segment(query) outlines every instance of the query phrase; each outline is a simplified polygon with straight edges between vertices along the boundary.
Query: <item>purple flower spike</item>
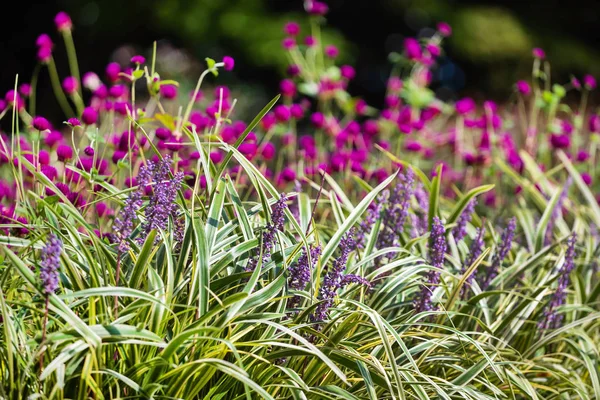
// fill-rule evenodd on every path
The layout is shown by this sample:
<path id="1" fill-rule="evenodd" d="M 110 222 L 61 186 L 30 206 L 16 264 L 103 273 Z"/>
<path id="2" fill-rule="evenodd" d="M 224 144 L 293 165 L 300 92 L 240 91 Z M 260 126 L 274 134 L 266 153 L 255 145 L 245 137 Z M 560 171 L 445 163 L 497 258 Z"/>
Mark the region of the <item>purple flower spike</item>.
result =
<path id="1" fill-rule="evenodd" d="M 414 174 L 411 169 L 408 169 L 405 175 L 400 176 L 401 182 L 397 184 L 387 201 L 387 207 L 382 213 L 383 227 L 378 237 L 376 246 L 379 250 L 387 247 L 394 247 L 399 245 L 399 236 L 404 230 L 404 225 L 408 216 L 410 202 L 413 192 Z M 380 266 L 381 258 L 376 261 L 377 266 Z"/>
<path id="2" fill-rule="evenodd" d="M 567 293 L 566 290 L 570 283 L 570 274 L 573 270 L 575 266 L 574 262 L 576 255 L 576 251 L 575 247 L 576 241 L 576 235 L 574 232 L 568 240 L 564 262 L 558 272 L 558 285 L 544 313 L 543 319 L 539 322 L 538 327 L 541 329 L 555 329 L 561 327 L 564 316 L 563 314 L 558 314 L 557 309 L 565 303 Z"/>
<path id="3" fill-rule="evenodd" d="M 271 259 L 271 252 L 275 245 L 277 231 L 282 231 L 284 226 L 285 218 L 285 209 L 288 207 L 286 203 L 288 199 L 285 193 L 281 193 L 279 200 L 272 206 L 271 222 L 268 223 L 262 235 L 262 265 L 266 264 Z M 260 254 L 260 249 L 256 248 L 254 257 L 250 258 L 246 267 L 246 271 L 252 271 L 258 266 L 258 258 Z"/>
<path id="4" fill-rule="evenodd" d="M 484 243 L 485 227 L 477 228 L 477 233 L 471 244 L 469 248 L 469 254 L 463 265 L 461 273 L 464 274 L 467 270 L 475 261 L 482 254 L 484 247 Z M 470 274 L 461 290 L 461 297 L 464 298 L 467 292 L 467 290 L 472 284 L 475 278 L 475 271 L 471 274 Z"/>
<path id="5" fill-rule="evenodd" d="M 142 226 L 142 231 L 138 241 L 140 244 L 144 242 L 147 236 L 153 229 L 164 230 L 167 228 L 170 216 L 174 221 L 177 221 L 177 213 L 178 207 L 176 201 L 177 192 L 180 190 L 184 176 L 183 172 L 176 172 L 171 180 L 170 175 L 170 168 L 171 160 L 170 156 L 166 156 L 158 163 L 148 162 L 147 169 L 144 174 L 140 171 L 141 179 L 138 175 L 138 183 L 140 184 L 145 181 L 149 183 L 153 183 L 151 196 L 148 204 L 145 209 L 145 220 Z M 151 179 L 147 180 L 148 177 L 144 175 L 149 173 L 151 174 Z M 157 236 L 156 241 L 160 240 Z M 177 242 L 180 238 L 176 237 Z"/>
<path id="6" fill-rule="evenodd" d="M 516 228 L 516 218 L 512 217 L 509 222 L 508 225 L 502 234 L 500 242 L 492 259 L 492 263 L 488 270 L 487 275 L 480 285 L 483 290 L 487 289 L 493 279 L 498 275 L 500 267 L 502 263 L 508 254 L 512 246 L 512 241 L 513 241 Z"/>
<path id="7" fill-rule="evenodd" d="M 422 289 L 419 295 L 414 301 L 414 306 L 417 313 L 434 310 L 431 300 L 432 294 L 435 287 L 439 284 L 440 278 L 440 272 L 443 267 L 445 258 L 445 254 L 447 246 L 445 236 L 445 229 L 441 221 L 438 217 L 434 217 L 434 219 L 430 234 L 429 243 L 429 261 L 433 269 L 427 272 L 426 277 L 426 284 Z"/>
<path id="8" fill-rule="evenodd" d="M 310 261 L 305 249 L 302 254 L 298 259 L 298 261 L 289 268 L 289 273 L 288 284 L 290 289 L 297 290 L 304 290 L 311 279 L 312 272 L 314 269 L 317 263 L 322 250 L 320 246 L 310 248 Z M 294 296 L 288 303 L 288 307 L 292 308 L 297 307 L 301 300 L 301 296 Z"/>
<path id="9" fill-rule="evenodd" d="M 45 245 L 41 250 L 40 277 L 44 292 L 48 295 L 55 293 L 58 287 L 60 260 L 60 256 L 63 244 L 62 243 L 55 234 L 50 234 Z"/>
<path id="10" fill-rule="evenodd" d="M 453 228 L 452 233 L 457 244 L 460 241 L 466 236 L 466 225 L 470 222 L 472 214 L 477 203 L 477 199 L 472 199 L 467 205 L 460 216 L 457 222 L 457 225 Z"/>
<path id="11" fill-rule="evenodd" d="M 327 318 L 328 312 L 333 304 L 337 291 L 342 288 L 351 283 L 356 283 L 365 285 L 369 287 L 372 285 L 364 278 L 353 275 L 344 275 L 350 253 L 354 250 L 356 244 L 353 238 L 354 232 L 351 230 L 341 238 L 339 245 L 341 252 L 340 256 L 334 261 L 332 267 L 328 271 L 324 278 L 317 297 L 321 301 L 311 318 L 314 321 L 323 321 Z"/>

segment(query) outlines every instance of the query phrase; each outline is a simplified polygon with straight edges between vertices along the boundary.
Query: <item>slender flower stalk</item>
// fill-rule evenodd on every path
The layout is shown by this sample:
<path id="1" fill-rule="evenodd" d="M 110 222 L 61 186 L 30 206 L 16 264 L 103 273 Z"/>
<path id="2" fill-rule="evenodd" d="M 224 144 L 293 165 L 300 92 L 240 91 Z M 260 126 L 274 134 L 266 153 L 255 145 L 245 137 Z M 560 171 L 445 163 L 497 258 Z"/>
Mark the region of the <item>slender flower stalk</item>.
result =
<path id="1" fill-rule="evenodd" d="M 538 324 L 539 329 L 555 329 L 560 327 L 564 318 L 564 314 L 558 314 L 556 310 L 565 304 L 567 294 L 566 291 L 570 283 L 570 274 L 573 270 L 575 266 L 574 262 L 576 255 L 576 251 L 575 247 L 576 241 L 576 235 L 574 232 L 567 241 L 567 248 L 564 261 L 558 272 L 558 283 L 556 291 L 553 294 L 551 299 L 544 312 L 543 318 Z"/>
<path id="2" fill-rule="evenodd" d="M 492 281 L 498 274 L 502 263 L 505 259 L 511 249 L 516 227 L 516 218 L 514 217 L 509 220 L 508 225 L 502 234 L 500 242 L 492 259 L 492 263 L 487 272 L 487 276 L 483 277 L 480 285 L 483 290 L 487 289 Z"/>
<path id="3" fill-rule="evenodd" d="M 282 231 L 284 226 L 285 218 L 285 210 L 287 207 L 287 201 L 288 199 L 285 193 L 281 193 L 280 197 L 276 203 L 272 207 L 271 221 L 267 225 L 262 234 L 262 265 L 266 264 L 271 259 L 271 253 L 275 245 L 277 231 Z M 248 271 L 254 271 L 258 264 L 258 259 L 260 255 L 260 249 L 256 248 L 255 255 L 249 259 L 246 269 Z"/>
<path id="4" fill-rule="evenodd" d="M 439 284 L 441 268 L 443 268 L 447 246 L 445 236 L 445 229 L 440 219 L 436 216 L 433 221 L 432 227 L 429 240 L 429 262 L 433 268 L 426 273 L 426 283 L 423 287 L 420 293 L 414 301 L 414 306 L 417 313 L 426 311 L 430 311 L 434 309 L 431 299 L 434 288 Z"/>

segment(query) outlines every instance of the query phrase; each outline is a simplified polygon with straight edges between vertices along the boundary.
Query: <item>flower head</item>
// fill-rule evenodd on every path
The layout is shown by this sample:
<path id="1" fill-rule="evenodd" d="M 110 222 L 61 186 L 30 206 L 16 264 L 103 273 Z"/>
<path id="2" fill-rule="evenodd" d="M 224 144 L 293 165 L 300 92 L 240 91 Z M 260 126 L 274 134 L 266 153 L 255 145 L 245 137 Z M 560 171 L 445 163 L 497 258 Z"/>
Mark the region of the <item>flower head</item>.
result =
<path id="1" fill-rule="evenodd" d="M 235 62 L 233 58 L 229 56 L 224 56 L 222 61 L 224 65 L 224 69 L 227 71 L 232 71 L 234 68 Z"/>
<path id="2" fill-rule="evenodd" d="M 533 48 L 532 53 L 534 58 L 541 60 L 545 59 L 546 55 L 544 50 L 540 48 Z"/>
<path id="3" fill-rule="evenodd" d="M 64 79 L 62 84 L 63 90 L 64 90 L 66 94 L 71 95 L 77 92 L 79 85 L 75 77 L 69 76 Z"/>
<path id="4" fill-rule="evenodd" d="M 451 27 L 448 23 L 444 22 L 440 22 L 437 26 L 437 30 L 442 36 L 447 37 L 451 36 L 452 32 L 452 28 Z"/>
<path id="5" fill-rule="evenodd" d="M 564 315 L 557 313 L 557 309 L 565 303 L 567 293 L 565 293 L 570 283 L 570 274 L 575 267 L 575 263 L 576 251 L 575 247 L 576 241 L 576 235 L 574 232 L 569 238 L 567 242 L 567 249 L 564 257 L 564 261 L 557 274 L 558 278 L 558 284 L 556 290 L 553 294 L 551 299 L 544 312 L 543 319 L 539 322 L 538 327 L 541 329 L 555 329 L 561 326 Z"/>
<path id="6" fill-rule="evenodd" d="M 44 131 L 50 128 L 50 124 L 46 118 L 39 116 L 37 116 L 33 118 L 32 125 L 36 130 L 40 131 Z"/>
<path id="7" fill-rule="evenodd" d="M 476 199 L 472 199 L 467 205 L 463 212 L 460 216 L 455 227 L 452 229 L 452 233 L 457 243 L 464 238 L 466 234 L 466 225 L 470 222 L 472 214 L 477 203 Z"/>
<path id="8" fill-rule="evenodd" d="M 40 278 L 44 293 L 48 295 L 55 293 L 58 287 L 59 278 L 60 256 L 63 244 L 57 236 L 53 233 L 48 236 L 45 246 L 41 249 Z"/>
<path id="9" fill-rule="evenodd" d="M 444 264 L 446 248 L 447 248 L 445 237 L 445 229 L 440 219 L 436 216 L 433 221 L 429 241 L 429 262 L 433 268 L 426 273 L 426 284 L 422 289 L 419 295 L 414 301 L 414 306 L 417 313 L 425 311 L 430 311 L 434 309 L 431 299 L 434 288 L 439 284 L 441 270 Z"/>
<path id="10" fill-rule="evenodd" d="M 140 65 L 145 63 L 145 57 L 144 57 L 140 55 L 136 55 L 132 57 L 130 61 L 135 64 L 136 64 Z"/>
<path id="11" fill-rule="evenodd" d="M 54 20 L 57 30 L 62 32 L 71 30 L 72 26 L 72 22 L 70 17 L 67 13 L 63 12 L 59 12 L 56 16 Z"/>
<path id="12" fill-rule="evenodd" d="M 502 263 L 511 249 L 516 229 L 516 218 L 514 217 L 509 220 L 508 224 L 503 232 L 499 243 L 492 259 L 492 262 L 487 272 L 487 276 L 482 279 L 480 284 L 481 288 L 485 290 L 489 286 L 492 281 L 498 274 Z"/>
<path id="13" fill-rule="evenodd" d="M 288 199 L 285 193 L 281 193 L 280 197 L 272 207 L 271 212 L 271 220 L 264 229 L 262 235 L 262 263 L 263 265 L 267 263 L 271 257 L 271 252 L 275 245 L 276 237 L 277 232 L 283 230 L 285 219 L 285 211 L 287 208 L 287 201 Z M 245 270 L 252 271 L 258 266 L 258 256 L 260 255 L 261 249 L 257 247 L 255 250 L 255 255 L 248 262 Z"/>

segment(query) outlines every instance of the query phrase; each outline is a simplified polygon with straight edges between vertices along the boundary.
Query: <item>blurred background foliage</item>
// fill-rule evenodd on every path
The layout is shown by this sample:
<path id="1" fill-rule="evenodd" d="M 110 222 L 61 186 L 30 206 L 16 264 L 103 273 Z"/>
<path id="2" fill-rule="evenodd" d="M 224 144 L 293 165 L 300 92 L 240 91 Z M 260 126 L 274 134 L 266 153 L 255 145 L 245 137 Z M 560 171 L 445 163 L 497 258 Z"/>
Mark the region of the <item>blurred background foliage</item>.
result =
<path id="1" fill-rule="evenodd" d="M 390 70 L 389 53 L 401 51 L 404 37 L 424 35 L 439 21 L 449 21 L 454 30 L 435 76 L 438 96 L 450 99 L 469 94 L 477 98 L 507 99 L 515 81 L 530 76 L 532 46 L 544 48 L 552 64 L 553 79 L 568 81 L 571 75 L 600 74 L 600 31 L 597 27 L 600 17 L 599 1 L 523 0 L 372 0 L 367 2 L 352 0 L 329 0 L 328 28 L 324 32 L 324 40 L 341 48 L 341 61 L 354 64 L 359 72 L 351 90 L 377 106 L 382 102 L 386 79 Z M 71 14 L 75 25 L 75 39 L 83 70 L 101 71 L 110 59 L 127 62 L 129 55 L 137 52 L 148 55 L 153 41 L 157 40 L 163 56 L 175 61 L 167 72 L 179 79 L 193 79 L 205 56 L 218 58 L 225 54 L 235 55 L 237 67 L 233 79 L 244 92 L 252 94 L 252 102 L 261 103 L 277 91 L 278 83 L 285 71 L 286 57 L 281 45 L 283 24 L 289 20 L 299 21 L 305 34 L 310 32 L 309 18 L 304 14 L 301 0 L 45 0 L 13 3 L 16 9 L 0 28 L 4 62 L 0 74 L 3 91 L 13 86 L 15 73 L 21 73 L 21 80 L 28 80 L 35 63 L 35 39 L 40 32 L 54 32 L 52 20 L 57 11 L 64 10 Z M 39 98 L 43 103 L 50 93 Z"/>

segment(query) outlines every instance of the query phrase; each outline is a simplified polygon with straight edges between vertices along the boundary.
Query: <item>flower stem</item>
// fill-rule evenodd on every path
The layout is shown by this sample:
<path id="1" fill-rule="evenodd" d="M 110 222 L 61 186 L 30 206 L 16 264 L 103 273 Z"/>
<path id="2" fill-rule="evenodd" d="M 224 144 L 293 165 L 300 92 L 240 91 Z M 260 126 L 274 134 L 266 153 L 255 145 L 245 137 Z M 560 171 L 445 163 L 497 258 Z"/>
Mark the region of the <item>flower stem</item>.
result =
<path id="1" fill-rule="evenodd" d="M 72 117 L 76 115 L 73 110 L 69 104 L 67 99 L 62 89 L 56 66 L 52 58 L 47 65 L 51 80 L 51 83 L 56 97 L 62 110 L 66 115 L 68 117 Z"/>

